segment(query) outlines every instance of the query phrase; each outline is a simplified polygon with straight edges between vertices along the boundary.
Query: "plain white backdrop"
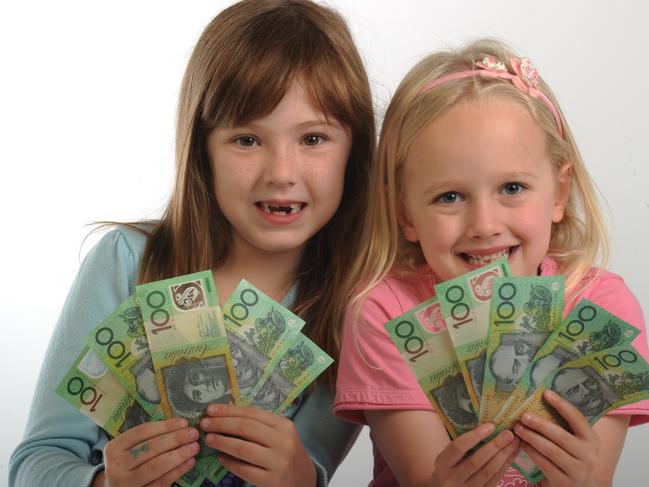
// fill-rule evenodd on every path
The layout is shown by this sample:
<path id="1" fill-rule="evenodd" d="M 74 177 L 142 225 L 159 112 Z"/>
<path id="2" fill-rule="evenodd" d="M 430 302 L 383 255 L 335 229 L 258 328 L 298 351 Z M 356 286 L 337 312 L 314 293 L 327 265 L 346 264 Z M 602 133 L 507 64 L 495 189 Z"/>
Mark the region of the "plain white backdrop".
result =
<path id="1" fill-rule="evenodd" d="M 82 258 L 94 241 L 81 245 L 92 221 L 137 219 L 157 216 L 165 204 L 172 182 L 175 107 L 182 74 L 193 45 L 209 20 L 231 1 L 166 2 L 161 1 L 53 2 L 23 0 L 0 5 L 0 189 L 2 275 L 0 292 L 4 305 L 0 315 L 3 337 L 0 357 L 2 425 L 0 440 L 0 485 L 6 484 L 9 455 L 22 436 L 36 379 L 55 321 Z M 430 0 L 331 0 L 327 4 L 338 9 L 348 20 L 368 68 L 379 121 L 400 79 L 417 60 L 432 50 L 458 45 L 478 36 L 501 37 L 533 60 L 559 99 L 592 176 L 603 193 L 613 234 L 612 270 L 624 276 L 645 310 L 649 311 L 648 265 L 644 257 L 649 245 L 648 91 L 649 67 L 647 60 L 649 4 L 644 2 L 588 0 L 434 2 Z M 649 425 L 631 429 L 615 478 L 615 485 L 637 485 L 649 447 Z M 335 487 L 366 485 L 371 476 L 371 449 L 366 429 L 331 483 Z"/>

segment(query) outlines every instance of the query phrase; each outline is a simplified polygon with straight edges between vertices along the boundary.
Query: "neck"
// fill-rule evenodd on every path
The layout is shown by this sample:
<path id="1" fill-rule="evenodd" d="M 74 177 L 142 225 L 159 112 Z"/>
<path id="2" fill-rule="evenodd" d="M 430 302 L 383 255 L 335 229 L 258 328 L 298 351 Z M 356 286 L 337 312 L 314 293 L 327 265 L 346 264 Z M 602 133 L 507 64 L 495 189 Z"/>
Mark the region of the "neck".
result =
<path id="1" fill-rule="evenodd" d="M 226 301 L 242 279 L 245 279 L 266 294 L 275 301 L 281 302 L 294 282 L 295 276 L 303 250 L 302 248 L 286 252 L 261 252 L 257 249 L 233 245 L 230 254 L 224 263 L 213 271 L 214 278 L 217 289 L 220 305 Z"/>

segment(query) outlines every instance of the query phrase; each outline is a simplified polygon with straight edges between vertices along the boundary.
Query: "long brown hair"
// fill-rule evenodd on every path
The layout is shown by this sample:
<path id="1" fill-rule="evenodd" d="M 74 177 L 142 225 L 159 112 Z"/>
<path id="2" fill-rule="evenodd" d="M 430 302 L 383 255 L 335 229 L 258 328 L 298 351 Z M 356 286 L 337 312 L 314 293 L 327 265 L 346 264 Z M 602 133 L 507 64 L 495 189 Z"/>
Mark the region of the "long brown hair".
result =
<path id="1" fill-rule="evenodd" d="M 218 267 L 229 255 L 231 243 L 231 227 L 217 204 L 212 185 L 213 177 L 207 154 L 207 137 L 213 128 L 238 126 L 269 114 L 281 100 L 295 79 L 300 79 L 313 103 L 325 113 L 351 129 L 352 145 L 346 168 L 343 197 L 335 215 L 307 244 L 295 277 L 299 284 L 294 311 L 306 321 L 305 333 L 336 360 L 338 358 L 340 330 L 350 291 L 345 276 L 359 251 L 360 224 L 367 207 L 369 182 L 375 143 L 374 115 L 368 79 L 359 54 L 344 20 L 335 11 L 306 0 L 244 0 L 224 10 L 205 28 L 190 58 L 181 87 L 176 132 L 176 175 L 174 188 L 164 214 L 148 233 L 149 237 L 142 259 L 139 277 L 141 283 Z M 336 366 L 329 369 L 325 377 L 330 385 L 334 383 Z"/>

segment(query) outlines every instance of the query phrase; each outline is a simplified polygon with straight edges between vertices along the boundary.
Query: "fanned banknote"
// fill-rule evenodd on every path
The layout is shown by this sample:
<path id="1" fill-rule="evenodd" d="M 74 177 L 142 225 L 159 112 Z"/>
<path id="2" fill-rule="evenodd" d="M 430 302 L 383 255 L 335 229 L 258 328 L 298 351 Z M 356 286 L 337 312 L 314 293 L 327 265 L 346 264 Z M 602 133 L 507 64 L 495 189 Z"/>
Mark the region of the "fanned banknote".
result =
<path id="1" fill-rule="evenodd" d="M 134 294 L 123 302 L 102 322 L 86 337 L 86 343 L 110 369 L 119 382 L 138 402 L 151 416 L 152 420 L 164 419 L 165 415 L 162 407 L 154 369 L 142 320 L 141 312 Z"/>
<path id="2" fill-rule="evenodd" d="M 541 384 L 524 404 L 506 422 L 499 426 L 499 430 L 512 426 L 520 417 L 523 412 L 527 411 L 541 418 L 561 425 L 569 430 L 567 423 L 542 397 L 543 392 L 549 388 L 572 404 L 583 414 L 591 425 L 605 414 L 627 404 L 649 399 L 649 365 L 641 355 L 630 345 L 625 345 L 602 350 L 579 358 L 565 364 L 547 375 Z M 530 483 L 535 483 L 543 479 L 543 473 L 537 468 L 527 472 L 515 465 Z"/>
<path id="3" fill-rule="evenodd" d="M 436 285 L 435 290 L 441 306 L 442 315 L 450 335 L 464 380 L 467 384 L 467 388 L 475 411 L 480 411 L 480 397 L 482 393 L 482 384 L 484 373 L 491 294 L 493 281 L 498 277 L 510 276 L 511 272 L 507 260 L 499 260 L 474 271 Z"/>
<path id="4" fill-rule="evenodd" d="M 143 321 L 154 365 L 163 408 L 167 417 L 185 417 L 193 427 L 199 422 L 209 403 L 239 403 L 240 397 L 211 270 L 136 286 L 136 292 L 143 317 Z M 214 450 L 205 447 L 201 437 L 201 447 L 196 465 L 190 474 L 196 479 L 191 482 L 191 487 L 200 485 L 205 477 L 218 474 L 224 468 L 216 461 Z"/>
<path id="5" fill-rule="evenodd" d="M 308 387 L 334 360 L 329 356 L 307 337 L 300 333 L 289 343 L 286 351 L 281 357 L 277 365 L 263 386 L 253 399 L 250 405 L 280 414 Z"/>
<path id="6" fill-rule="evenodd" d="M 465 432 L 472 430 L 477 426 L 477 418 L 472 406 L 468 391 L 462 376 L 455 352 L 443 319 L 437 298 L 433 297 L 398 317 L 386 323 L 385 328 L 400 353 L 414 374 L 419 384 L 436 410 L 450 435 L 454 438 Z"/>
<path id="7" fill-rule="evenodd" d="M 535 276 L 533 277 L 504 277 L 495 279 L 492 291 L 486 359 L 479 416 L 480 423 L 494 421 L 503 406 L 514 390 L 525 370 L 550 334 L 561 321 L 563 306 L 564 276 Z"/>
<path id="8" fill-rule="evenodd" d="M 639 333 L 638 329 L 623 321 L 597 305 L 583 298 L 577 305 L 557 327 L 538 351 L 533 361 L 527 368 L 507 403 L 494 420 L 500 422 L 511 415 L 532 393 L 543 381 L 546 375 L 561 366 L 570 361 L 589 354 L 617 346 L 630 344 Z"/>
<path id="9" fill-rule="evenodd" d="M 106 365 L 102 362 L 95 352 L 85 347 L 56 389 L 56 393 L 89 418 L 109 434 L 114 437 L 133 427 L 150 420 L 150 416 L 117 380 Z"/>
<path id="10" fill-rule="evenodd" d="M 250 404 L 262 388 L 282 357 L 291 341 L 297 336 L 304 324 L 304 321 L 243 279 L 223 306 L 223 318 L 240 391 L 242 404 Z"/>

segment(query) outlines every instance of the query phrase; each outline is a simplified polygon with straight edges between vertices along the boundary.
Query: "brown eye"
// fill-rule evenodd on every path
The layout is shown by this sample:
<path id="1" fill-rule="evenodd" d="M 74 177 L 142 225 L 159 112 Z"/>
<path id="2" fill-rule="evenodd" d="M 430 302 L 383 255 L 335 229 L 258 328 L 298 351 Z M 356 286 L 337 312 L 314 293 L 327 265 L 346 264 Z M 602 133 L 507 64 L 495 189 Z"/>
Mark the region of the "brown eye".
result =
<path id="1" fill-rule="evenodd" d="M 247 136 L 242 136 L 238 137 L 234 140 L 237 144 L 243 147 L 253 147 L 257 142 L 257 140 L 252 136 L 245 135 Z"/>
<path id="2" fill-rule="evenodd" d="M 303 140 L 304 144 L 308 146 L 315 146 L 320 144 L 325 140 L 321 136 L 313 134 L 308 134 L 310 135 L 305 136 Z"/>

